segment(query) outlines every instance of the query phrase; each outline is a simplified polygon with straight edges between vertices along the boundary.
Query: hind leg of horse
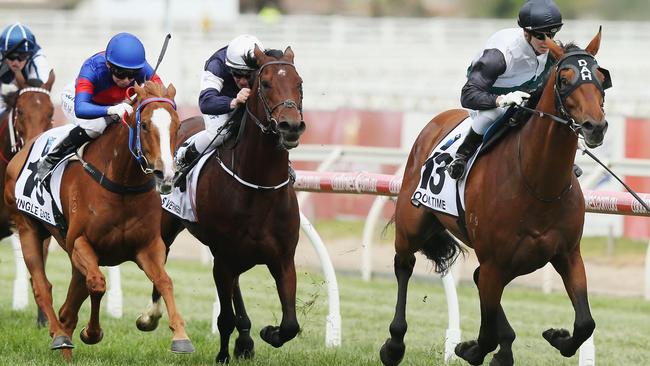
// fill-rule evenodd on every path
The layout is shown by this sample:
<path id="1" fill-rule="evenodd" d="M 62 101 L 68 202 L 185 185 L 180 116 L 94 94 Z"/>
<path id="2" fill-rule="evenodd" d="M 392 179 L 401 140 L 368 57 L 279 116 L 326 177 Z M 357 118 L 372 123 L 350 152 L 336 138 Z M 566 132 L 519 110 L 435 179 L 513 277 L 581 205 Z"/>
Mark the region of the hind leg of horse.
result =
<path id="1" fill-rule="evenodd" d="M 155 287 L 160 293 L 164 300 L 169 318 L 169 327 L 173 333 L 171 351 L 175 353 L 190 353 L 194 352 L 194 347 L 185 330 L 185 323 L 176 305 L 173 290 L 173 283 L 164 268 L 166 257 L 166 248 L 161 238 L 157 238 L 155 242 L 147 246 L 136 255 L 136 262 L 152 282 Z"/>
<path id="2" fill-rule="evenodd" d="M 413 253 L 403 253 L 394 255 L 394 271 L 397 281 L 398 288 L 397 293 L 397 301 L 394 316 L 389 328 L 391 336 L 380 349 L 380 358 L 383 364 L 389 366 L 398 365 L 403 358 L 405 351 L 404 337 L 407 331 L 406 310 L 408 283 L 412 275 L 416 259 Z M 397 235 L 398 239 L 401 236 Z"/>
<path id="3" fill-rule="evenodd" d="M 510 366 L 514 364 L 514 358 L 512 352 L 512 344 L 517 336 L 508 321 L 504 311 L 501 305 L 499 305 L 497 323 L 497 328 L 499 343 L 499 350 L 493 357 L 492 361 L 490 362 L 490 366 Z M 477 267 L 472 278 L 478 287 L 479 280 L 478 282 L 480 267 Z"/>
<path id="4" fill-rule="evenodd" d="M 144 331 L 152 331 L 156 329 L 162 316 L 162 306 L 160 302 L 161 295 L 154 285 L 152 288 L 151 300 L 147 307 L 136 320 L 136 325 L 139 330 Z M 170 247 L 179 233 L 184 229 L 182 222 L 175 216 L 164 211 L 161 220 L 161 235 L 166 247 L 165 264 L 166 262 Z"/>
<path id="5" fill-rule="evenodd" d="M 293 254 L 280 263 L 267 266 L 275 280 L 277 290 L 280 300 L 282 308 L 282 318 L 280 326 L 275 326 L 269 325 L 263 328 L 260 332 L 261 338 L 266 342 L 277 348 L 282 346 L 283 344 L 292 339 L 297 335 L 300 329 L 296 314 L 296 275 Z"/>
<path id="6" fill-rule="evenodd" d="M 501 298 L 505 284 L 502 273 L 499 269 L 492 265 L 481 264 L 480 271 L 478 278 L 478 284 L 481 312 L 481 322 L 478 339 L 459 343 L 455 349 L 456 355 L 462 358 L 472 365 L 481 365 L 486 355 L 496 349 L 499 343 L 499 323 L 503 323 L 505 315 L 500 319 L 499 313 L 503 313 L 500 303 Z"/>
<path id="7" fill-rule="evenodd" d="M 251 323 L 250 319 L 246 311 L 239 283 L 239 277 L 237 277 L 234 282 L 233 293 L 233 302 L 235 313 L 235 325 L 239 334 L 235 341 L 234 354 L 236 358 L 252 359 L 254 355 L 254 342 L 250 335 Z"/>
<path id="8" fill-rule="evenodd" d="M 67 334 L 72 335 L 78 323 L 78 313 L 81 306 L 89 295 L 89 293 L 85 283 L 85 276 L 73 266 L 70 282 L 66 299 L 59 312 L 59 318 L 62 325 Z"/>
<path id="9" fill-rule="evenodd" d="M 81 274 L 85 279 L 85 285 L 91 300 L 91 311 L 90 318 L 86 327 L 81 330 L 80 335 L 81 340 L 87 344 L 95 344 L 101 341 L 103 337 L 103 332 L 101 328 L 99 319 L 101 300 L 106 291 L 106 280 L 99 268 L 97 255 L 88 240 L 82 236 L 75 239 L 71 257 L 73 265 Z M 77 291 L 73 287 L 72 291 Z"/>
<path id="10" fill-rule="evenodd" d="M 39 307 L 37 307 L 37 323 L 38 327 L 43 327 L 47 326 L 48 321 L 46 316 L 43 310 Z M 51 237 L 49 237 L 44 240 L 43 241 L 43 253 L 44 263 L 48 262 L 47 261 L 47 258 L 49 254 L 49 246 L 51 241 Z"/>
<path id="11" fill-rule="evenodd" d="M 565 329 L 549 329 L 543 332 L 543 337 L 554 347 L 558 349 L 563 356 L 570 357 L 574 355 L 583 342 L 591 336 L 595 328 L 595 322 L 590 312 L 588 300 L 586 276 L 583 261 L 580 253 L 578 248 L 571 253 L 555 258 L 551 262 L 562 278 L 568 295 L 570 297 L 575 313 L 573 336 Z"/>
<path id="12" fill-rule="evenodd" d="M 217 322 L 220 338 L 220 348 L 215 360 L 218 363 L 229 363 L 230 359 L 229 348 L 229 343 L 230 337 L 235 328 L 236 322 L 235 314 L 233 308 L 233 295 L 235 278 L 228 270 L 226 264 L 222 263 L 217 256 L 215 258 L 213 268 L 213 276 L 217 291 L 221 310 L 218 317 Z"/>

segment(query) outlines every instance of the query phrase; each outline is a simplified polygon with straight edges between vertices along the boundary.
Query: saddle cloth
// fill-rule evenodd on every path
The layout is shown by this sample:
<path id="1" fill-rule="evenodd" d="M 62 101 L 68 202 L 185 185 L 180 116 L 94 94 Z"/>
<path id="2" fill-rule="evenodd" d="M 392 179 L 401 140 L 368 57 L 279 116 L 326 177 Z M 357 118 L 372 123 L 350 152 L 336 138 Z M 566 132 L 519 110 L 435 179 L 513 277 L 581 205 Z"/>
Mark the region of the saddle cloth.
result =
<path id="1" fill-rule="evenodd" d="M 66 137 L 71 129 L 75 127 L 73 124 L 67 124 L 60 127 L 54 128 L 45 132 L 36 139 L 31 147 L 27 158 L 23 166 L 16 182 L 15 190 L 16 204 L 18 209 L 43 222 L 54 226 L 58 226 L 57 218 L 61 217 L 62 208 L 60 194 L 61 183 L 64 170 L 68 160 L 73 154 L 69 155 L 56 166 L 50 177 L 49 185 L 40 183 L 36 178 L 38 163 L 43 156 L 44 156 L 65 137 Z"/>
<path id="2" fill-rule="evenodd" d="M 174 187 L 170 193 L 165 195 L 161 195 L 163 209 L 184 220 L 192 222 L 197 222 L 196 207 L 196 188 L 198 183 L 198 179 L 202 168 L 213 153 L 209 153 L 200 158 L 198 163 L 194 165 L 185 177 L 186 181 L 186 188 L 184 192 L 178 187 Z M 197 135 L 194 135 L 186 141 L 192 143 L 192 139 Z"/>
<path id="3" fill-rule="evenodd" d="M 418 207 L 422 205 L 436 211 L 457 217 L 459 214 L 459 208 L 464 211 L 464 203 L 465 179 L 462 178 L 458 181 L 451 178 L 446 170 L 446 166 L 450 164 L 453 160 L 457 150 L 467 134 L 472 124 L 472 119 L 468 117 L 441 140 L 426 160 L 421 169 L 421 174 L 420 181 L 417 188 L 413 194 L 411 200 L 412 204 Z M 467 169 L 464 177 L 468 176 L 470 170 L 477 155 L 476 153 L 468 162 Z"/>

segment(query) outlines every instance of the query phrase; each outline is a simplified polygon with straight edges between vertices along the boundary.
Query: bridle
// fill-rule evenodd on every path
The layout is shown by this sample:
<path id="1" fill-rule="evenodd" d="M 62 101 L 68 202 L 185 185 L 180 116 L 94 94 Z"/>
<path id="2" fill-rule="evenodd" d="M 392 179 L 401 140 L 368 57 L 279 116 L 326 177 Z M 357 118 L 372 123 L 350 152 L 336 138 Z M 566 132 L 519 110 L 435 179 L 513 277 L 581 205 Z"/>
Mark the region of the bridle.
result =
<path id="1" fill-rule="evenodd" d="M 278 121 L 272 114 L 280 107 L 287 109 L 294 108 L 298 110 L 301 117 L 301 121 L 304 121 L 302 106 L 302 89 L 300 89 L 300 104 L 291 99 L 287 99 L 271 107 L 268 100 L 263 86 L 261 80 L 261 75 L 264 68 L 271 65 L 287 65 L 295 68 L 295 64 L 285 61 L 277 60 L 268 62 L 262 65 L 258 71 L 256 76 L 257 82 L 257 93 L 262 101 L 267 124 L 263 124 L 249 109 L 248 103 L 246 103 L 246 113 L 254 120 L 255 124 L 259 127 L 263 134 L 278 134 Z"/>
<path id="2" fill-rule="evenodd" d="M 17 120 L 17 115 L 16 111 L 18 102 L 18 98 L 24 94 L 30 92 L 46 94 L 50 98 L 50 91 L 44 88 L 38 87 L 26 87 L 21 89 L 17 93 L 16 100 L 13 107 L 10 112 L 8 119 L 8 126 L 11 149 L 11 152 L 14 153 L 18 151 L 22 146 L 23 141 L 21 136 L 20 142 L 20 146 L 18 143 L 18 137 L 15 130 L 15 124 Z"/>

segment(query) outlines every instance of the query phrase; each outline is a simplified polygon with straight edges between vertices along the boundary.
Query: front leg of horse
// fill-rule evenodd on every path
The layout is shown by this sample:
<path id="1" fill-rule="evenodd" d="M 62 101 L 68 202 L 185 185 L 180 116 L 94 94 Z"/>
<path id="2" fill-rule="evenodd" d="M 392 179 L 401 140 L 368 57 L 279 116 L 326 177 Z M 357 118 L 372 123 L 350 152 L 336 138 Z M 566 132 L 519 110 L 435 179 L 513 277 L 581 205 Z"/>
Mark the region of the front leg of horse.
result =
<path id="1" fill-rule="evenodd" d="M 95 344 L 101 341 L 103 337 L 103 332 L 100 325 L 99 319 L 101 300 L 106 291 L 106 280 L 99 268 L 97 256 L 91 245 L 84 236 L 75 239 L 71 257 L 73 265 L 85 278 L 85 283 L 87 291 L 91 299 L 91 312 L 89 321 L 86 327 L 82 329 L 79 336 L 82 341 L 87 344 Z"/>
<path id="2" fill-rule="evenodd" d="M 553 265 L 562 278 L 567 292 L 572 302 L 575 314 L 573 337 L 567 329 L 556 329 L 552 328 L 543 332 L 543 337 L 565 357 L 569 357 L 573 356 L 585 340 L 591 336 L 595 328 L 595 322 L 590 312 L 587 291 L 587 285 L 584 266 L 579 250 L 576 250 L 567 256 L 557 258 L 552 261 Z"/>
<path id="3" fill-rule="evenodd" d="M 455 352 L 457 356 L 465 360 L 472 365 L 481 365 L 486 355 L 497 348 L 499 341 L 499 316 L 500 302 L 504 286 L 503 277 L 500 271 L 493 266 L 481 265 L 478 283 L 481 311 L 481 322 L 478 339 L 459 343 L 455 348 Z M 499 356 L 507 356 L 507 350 L 504 353 Z M 500 362 L 498 358 L 493 362 Z"/>
<path id="4" fill-rule="evenodd" d="M 235 325 L 239 334 L 235 341 L 234 353 L 236 358 L 252 359 L 254 356 L 254 341 L 250 335 L 251 323 L 249 316 L 247 314 L 243 300 L 239 283 L 239 278 L 237 277 L 234 282 L 233 295 L 233 303 L 235 311 Z"/>
<path id="5" fill-rule="evenodd" d="M 142 269 L 158 291 L 159 291 L 165 302 L 169 319 L 169 327 L 173 333 L 171 349 L 172 353 L 179 353 L 184 354 L 189 353 L 193 353 L 195 349 L 185 330 L 185 323 L 176 305 L 173 290 L 173 285 L 171 280 L 164 268 L 166 256 L 165 247 L 162 239 L 158 238 L 155 242 L 146 247 L 136 255 L 136 262 Z"/>
<path id="6" fill-rule="evenodd" d="M 406 310 L 408 283 L 412 274 L 416 259 L 413 253 L 403 258 L 399 255 L 395 253 L 394 260 L 394 271 L 397 281 L 398 288 L 397 293 L 397 301 L 394 316 L 389 328 L 391 337 L 386 340 L 380 350 L 380 358 L 383 364 L 387 366 L 391 366 L 398 365 L 402 360 L 405 353 L 405 348 L 404 337 L 407 331 Z"/>
<path id="7" fill-rule="evenodd" d="M 275 279 L 276 285 L 282 308 L 282 320 L 280 326 L 275 326 L 269 325 L 263 328 L 260 332 L 260 336 L 264 341 L 277 348 L 282 346 L 282 345 L 296 336 L 300 330 L 296 315 L 296 275 L 293 255 L 283 263 L 268 266 L 271 273 Z"/>
<path id="8" fill-rule="evenodd" d="M 230 337 L 235 328 L 236 321 L 233 309 L 233 291 L 235 278 L 228 270 L 225 263 L 220 262 L 216 257 L 213 266 L 213 277 L 217 290 L 221 310 L 217 320 L 217 324 L 220 337 L 220 348 L 215 360 L 218 363 L 229 363 L 230 359 L 229 348 L 229 343 Z"/>

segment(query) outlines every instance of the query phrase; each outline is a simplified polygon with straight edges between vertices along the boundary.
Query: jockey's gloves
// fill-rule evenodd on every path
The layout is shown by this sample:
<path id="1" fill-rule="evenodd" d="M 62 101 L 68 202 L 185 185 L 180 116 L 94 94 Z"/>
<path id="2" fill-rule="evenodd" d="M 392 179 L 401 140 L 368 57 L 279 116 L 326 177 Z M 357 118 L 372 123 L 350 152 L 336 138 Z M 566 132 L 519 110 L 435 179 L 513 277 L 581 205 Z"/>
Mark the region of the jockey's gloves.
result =
<path id="1" fill-rule="evenodd" d="M 514 91 L 503 95 L 501 95 L 496 98 L 496 103 L 498 107 L 504 107 L 512 105 L 521 105 L 524 99 L 531 97 L 528 93 L 521 91 Z"/>
<path id="2" fill-rule="evenodd" d="M 112 106 L 107 109 L 107 114 L 109 115 L 113 115 L 117 116 L 121 119 L 123 117 L 125 113 L 129 115 L 133 113 L 133 109 L 131 105 L 125 102 Z"/>

